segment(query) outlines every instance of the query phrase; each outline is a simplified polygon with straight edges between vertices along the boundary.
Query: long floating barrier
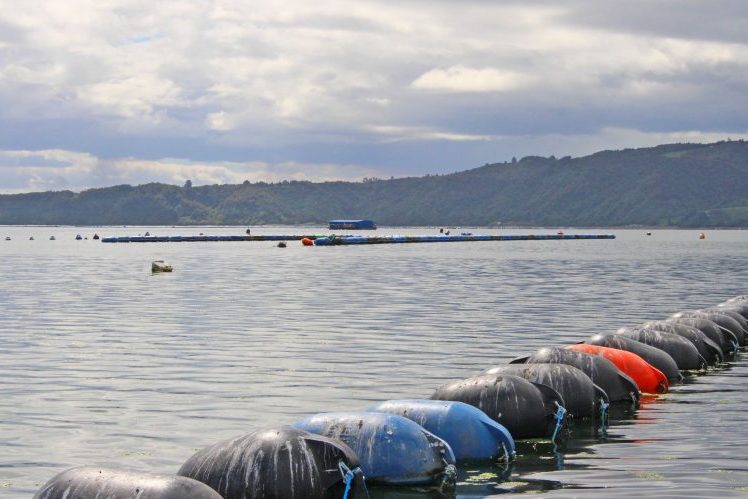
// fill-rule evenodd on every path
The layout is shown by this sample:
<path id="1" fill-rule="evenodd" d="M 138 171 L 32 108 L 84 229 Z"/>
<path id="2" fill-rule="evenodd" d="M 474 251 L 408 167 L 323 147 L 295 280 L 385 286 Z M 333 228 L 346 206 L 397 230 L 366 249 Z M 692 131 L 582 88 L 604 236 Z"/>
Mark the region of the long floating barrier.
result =
<path id="1" fill-rule="evenodd" d="M 201 235 L 197 236 L 133 236 L 111 237 L 105 237 L 100 240 L 104 243 L 141 243 L 164 242 L 231 242 L 254 241 L 286 241 L 307 239 L 314 240 L 318 238 L 325 238 L 329 236 L 325 235 L 230 235 L 226 236 L 216 235 Z"/>
<path id="2" fill-rule="evenodd" d="M 591 239 L 616 239 L 614 234 L 571 234 L 567 235 L 553 234 L 531 234 L 529 235 L 451 235 L 393 236 L 340 236 L 318 237 L 314 240 L 314 245 L 319 246 L 342 245 L 381 244 L 408 243 L 455 242 L 480 241 L 517 241 L 540 240 L 568 240 Z"/>
<path id="3" fill-rule="evenodd" d="M 209 235 L 187 236 L 130 236 L 108 237 L 101 238 L 102 243 L 152 243 L 175 242 L 235 242 L 258 241 L 290 241 L 307 239 L 321 246 L 336 245 L 406 243 L 441 242 L 490 241 L 558 240 L 585 239 L 613 239 L 617 236 L 610 234 L 586 234 L 554 235 L 550 234 L 522 235 L 439 235 L 401 236 L 397 235 L 389 236 L 325 235 Z"/>
<path id="4" fill-rule="evenodd" d="M 708 373 L 709 367 L 719 368 L 725 359 L 735 358 L 748 341 L 748 294 L 703 309 L 676 313 L 668 318 L 618 330 L 615 334 L 598 334 L 580 343 L 547 347 L 466 379 L 453 381 L 438 387 L 428 399 L 385 400 L 364 411 L 322 413 L 306 417 L 289 426 L 270 427 L 225 440 L 196 452 L 184 462 L 175 475 L 161 476 L 148 473 L 92 467 L 72 468 L 53 477 L 35 494 L 34 499 L 95 499 L 103 496 L 129 499 L 135 489 L 139 496 L 160 499 L 188 497 L 192 499 L 306 497 L 357 499 L 368 498 L 367 485 L 424 486 L 449 493 L 457 483 L 457 467 L 479 460 L 508 464 L 516 456 L 515 439 L 549 438 L 557 454 L 556 440 L 563 425 L 574 422 L 566 414 L 607 428 L 610 404 L 623 403 L 637 410 L 642 393 L 664 393 L 682 379 L 680 370 Z M 541 236 L 545 239 L 608 239 L 614 236 Z M 396 237 L 324 238 L 347 239 L 392 240 Z M 426 240 L 413 242 L 433 242 L 431 236 L 414 236 Z M 492 240 L 529 236 L 493 236 Z"/>

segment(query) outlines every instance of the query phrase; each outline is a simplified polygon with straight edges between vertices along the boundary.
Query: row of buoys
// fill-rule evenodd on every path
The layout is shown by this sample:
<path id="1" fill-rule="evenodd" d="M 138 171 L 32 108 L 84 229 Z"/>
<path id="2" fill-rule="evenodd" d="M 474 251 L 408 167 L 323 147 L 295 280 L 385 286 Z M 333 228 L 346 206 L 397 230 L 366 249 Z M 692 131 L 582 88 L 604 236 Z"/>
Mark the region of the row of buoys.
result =
<path id="1" fill-rule="evenodd" d="M 86 235 L 85 237 L 79 234 L 75 235 L 75 240 L 88 240 L 88 238 Z M 99 240 L 100 238 L 101 237 L 97 234 L 93 234 L 95 235 L 91 238 L 94 240 Z M 48 239 L 53 241 L 57 238 L 53 235 L 52 235 Z M 11 237 L 6 235 L 5 240 L 7 241 L 11 241 Z M 35 240 L 33 236 L 30 236 L 28 239 L 32 241 Z"/>
<path id="2" fill-rule="evenodd" d="M 376 404 L 365 411 L 326 413 L 309 416 L 289 426 L 260 430 L 212 445 L 189 457 L 174 477 L 92 468 L 72 468 L 51 479 L 34 497 L 40 499 L 107 497 L 117 499 L 133 496 L 166 499 L 181 497 L 238 499 L 243 498 L 368 498 L 366 485 L 413 485 L 446 488 L 455 486 L 456 463 L 467 460 L 511 460 L 515 453 L 515 439 L 550 438 L 554 443 L 565 420 L 586 419 L 606 424 L 609 403 L 637 404 L 642 393 L 663 393 L 682 379 L 681 371 L 703 371 L 736 355 L 748 336 L 748 295 L 736 297 L 715 307 L 675 314 L 666 320 L 651 321 L 632 328 L 622 328 L 614 334 L 598 334 L 581 343 L 563 347 L 548 347 L 504 365 L 493 367 L 476 376 L 439 386 L 428 400 L 393 400 Z"/>

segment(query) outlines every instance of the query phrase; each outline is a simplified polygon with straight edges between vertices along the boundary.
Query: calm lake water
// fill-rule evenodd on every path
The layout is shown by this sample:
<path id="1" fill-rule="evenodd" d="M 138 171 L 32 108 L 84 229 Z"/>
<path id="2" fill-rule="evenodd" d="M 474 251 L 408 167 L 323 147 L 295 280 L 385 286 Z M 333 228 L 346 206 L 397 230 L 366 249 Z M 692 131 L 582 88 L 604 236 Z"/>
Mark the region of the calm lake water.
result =
<path id="1" fill-rule="evenodd" d="M 63 469 L 78 465 L 127 467 L 172 475 L 198 448 L 262 427 L 290 423 L 313 412 L 363 409 L 374 402 L 394 398 L 428 398 L 437 385 L 472 375 L 546 345 L 562 345 L 648 320 L 664 318 L 678 310 L 708 306 L 748 291 L 748 231 L 707 231 L 707 240 L 698 240 L 698 231 L 656 231 L 648 238 L 639 230 L 565 232 L 615 232 L 617 240 L 488 242 L 307 248 L 293 241 L 283 250 L 271 242 L 116 244 L 74 240 L 74 235 L 198 234 L 242 234 L 244 228 L 80 228 L 0 227 L 0 497 L 29 498 L 44 482 Z M 618 407 L 606 432 L 578 425 L 557 453 L 547 444 L 520 445 L 520 455 L 511 469 L 469 467 L 461 469 L 458 498 L 541 491 L 551 497 L 573 496 L 746 497 L 748 481 L 748 353 L 734 362 L 674 387 L 668 395 L 645 401 L 637 411 Z M 175 266 L 172 274 L 151 275 L 149 261 L 163 258 Z M 251 233 L 319 233 L 327 230 L 264 227 Z M 374 497 L 436 497 L 425 492 L 404 490 L 394 494 L 375 492 Z M 434 234 L 437 229 L 378 230 L 382 233 Z M 502 233 L 547 233 L 556 231 L 506 231 Z M 470 229 L 476 233 L 499 233 L 494 230 Z"/>

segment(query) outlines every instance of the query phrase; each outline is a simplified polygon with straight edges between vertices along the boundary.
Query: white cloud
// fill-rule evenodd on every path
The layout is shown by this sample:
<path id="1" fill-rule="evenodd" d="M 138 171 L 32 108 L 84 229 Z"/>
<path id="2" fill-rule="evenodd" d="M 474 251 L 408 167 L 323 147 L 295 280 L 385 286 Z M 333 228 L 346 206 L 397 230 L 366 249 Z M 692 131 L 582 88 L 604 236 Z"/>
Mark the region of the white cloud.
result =
<path id="1" fill-rule="evenodd" d="M 531 82 L 531 78 L 511 71 L 502 71 L 492 68 L 473 69 L 458 65 L 443 69 L 433 69 L 421 75 L 411 84 L 415 89 L 455 92 L 502 92 L 516 89 Z"/>
<path id="2" fill-rule="evenodd" d="M 378 125 L 371 125 L 362 128 L 371 132 L 381 135 L 385 141 L 436 141 L 440 140 L 457 142 L 476 141 L 488 141 L 498 138 L 486 135 L 463 134 L 420 127 L 409 127 Z"/>
<path id="3" fill-rule="evenodd" d="M 290 162 L 271 163 L 260 161 L 234 162 L 198 162 L 173 158 L 150 160 L 130 158 L 100 159 L 89 154 L 62 150 L 7 150 L 0 153 L 0 191 L 5 193 L 67 189 L 77 191 L 90 187 L 158 182 L 180 185 L 189 178 L 194 185 L 240 183 L 246 180 L 253 181 L 277 182 L 285 180 L 314 181 L 341 180 L 359 181 L 364 177 L 385 176 L 382 171 L 357 165 L 317 164 Z"/>

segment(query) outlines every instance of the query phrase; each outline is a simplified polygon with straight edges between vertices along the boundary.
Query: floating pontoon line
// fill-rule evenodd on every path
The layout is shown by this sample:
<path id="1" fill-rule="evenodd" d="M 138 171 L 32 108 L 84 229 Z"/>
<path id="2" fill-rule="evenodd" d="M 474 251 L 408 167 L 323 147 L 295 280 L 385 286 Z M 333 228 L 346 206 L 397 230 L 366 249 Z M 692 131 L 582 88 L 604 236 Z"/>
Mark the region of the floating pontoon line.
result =
<path id="1" fill-rule="evenodd" d="M 376 244 L 411 243 L 450 242 L 483 241 L 517 241 L 540 240 L 569 240 L 592 239 L 616 239 L 614 234 L 568 234 L 563 235 L 545 234 L 530 235 L 442 235 L 408 236 L 343 236 L 317 237 L 313 244 L 319 246 Z"/>
<path id="2" fill-rule="evenodd" d="M 327 238 L 327 235 L 256 235 L 248 236 L 242 235 L 220 236 L 203 236 L 139 236 L 105 237 L 100 240 L 105 243 L 139 243 L 162 242 L 214 242 L 219 241 L 223 242 L 260 241 L 280 241 L 301 240 L 305 238 L 314 240 L 318 238 Z"/>

